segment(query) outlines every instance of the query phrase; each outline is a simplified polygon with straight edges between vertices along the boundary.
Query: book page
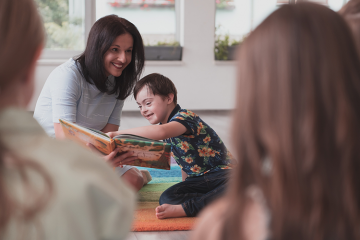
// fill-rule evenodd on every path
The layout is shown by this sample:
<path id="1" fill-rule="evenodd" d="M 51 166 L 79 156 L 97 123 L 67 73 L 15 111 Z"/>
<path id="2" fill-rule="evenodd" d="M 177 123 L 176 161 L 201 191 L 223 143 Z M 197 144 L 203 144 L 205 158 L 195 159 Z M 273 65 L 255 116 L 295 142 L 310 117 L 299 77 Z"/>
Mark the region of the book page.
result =
<path id="1" fill-rule="evenodd" d="M 93 132 L 95 132 L 93 133 L 100 137 L 103 137 L 105 139 L 109 139 L 110 137 L 104 133 L 98 130 L 86 127 L 84 127 L 84 128 L 89 130 Z M 77 125 L 80 127 L 82 126 Z"/>
<path id="2" fill-rule="evenodd" d="M 120 148 L 119 152 L 125 152 L 132 151 L 134 156 L 138 157 L 132 165 L 144 167 L 156 168 L 163 169 L 170 169 L 170 165 L 171 145 L 167 143 L 162 142 L 153 140 L 145 140 L 147 141 L 132 139 L 122 139 L 116 138 L 114 139 L 116 147 Z"/>
<path id="3" fill-rule="evenodd" d="M 132 139 L 142 141 L 159 142 L 161 143 L 163 141 L 160 141 L 156 140 L 143 137 L 131 134 L 122 134 L 118 135 L 114 137 L 113 138 L 113 139 L 117 138 L 118 139 Z"/>
<path id="4" fill-rule="evenodd" d="M 71 123 L 61 119 L 59 119 L 61 125 L 66 138 L 76 141 L 83 145 L 87 145 L 85 144 L 90 143 L 93 145 L 102 153 L 106 155 L 107 155 L 112 152 L 115 146 L 113 140 L 109 138 L 106 134 L 99 134 L 97 130 L 91 129 L 84 127 L 81 126 L 75 123 Z"/>

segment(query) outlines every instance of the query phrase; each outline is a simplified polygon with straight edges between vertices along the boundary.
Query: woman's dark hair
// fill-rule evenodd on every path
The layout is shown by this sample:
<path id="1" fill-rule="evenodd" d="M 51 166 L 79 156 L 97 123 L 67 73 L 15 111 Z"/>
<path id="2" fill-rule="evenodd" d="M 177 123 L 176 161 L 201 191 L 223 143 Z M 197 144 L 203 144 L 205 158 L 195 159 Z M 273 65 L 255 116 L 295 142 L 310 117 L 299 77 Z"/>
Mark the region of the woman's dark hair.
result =
<path id="1" fill-rule="evenodd" d="M 289 239 L 295 240 L 312 239 L 316 240 L 335 239 L 360 239 L 360 112 L 360 62 L 350 30 L 343 18 L 338 14 L 325 6 L 305 3 L 283 5 L 269 16 L 251 33 L 240 47 L 238 68 L 237 106 L 234 116 L 234 141 L 238 163 L 230 180 L 226 199 L 228 199 L 222 239 L 243 239 L 245 215 L 248 206 L 254 202 L 248 191 L 251 186 L 257 186 L 263 193 L 270 216 L 268 239 L 284 240 Z"/>
<path id="2" fill-rule="evenodd" d="M 173 101 L 176 106 L 177 102 L 177 90 L 173 82 L 168 78 L 160 74 L 156 73 L 152 73 L 144 77 L 136 83 L 133 94 L 135 99 L 139 91 L 145 86 L 146 86 L 151 90 L 154 95 L 158 95 L 163 97 L 167 97 L 170 93 L 174 94 L 174 96 Z"/>
<path id="3" fill-rule="evenodd" d="M 80 71 L 88 83 L 93 84 L 102 92 L 106 92 L 110 94 L 118 93 L 117 99 L 123 100 L 130 95 L 133 88 L 136 82 L 139 78 L 142 72 L 144 65 L 144 47 L 142 38 L 136 26 L 127 20 L 116 15 L 108 15 L 96 21 L 90 31 L 85 51 L 77 58 L 75 60 L 79 63 L 81 71 Z M 127 33 L 132 36 L 133 40 L 132 60 L 131 61 L 119 77 L 115 77 L 115 84 L 112 89 L 108 89 L 107 78 L 104 66 L 104 56 L 115 39 L 119 36 Z"/>

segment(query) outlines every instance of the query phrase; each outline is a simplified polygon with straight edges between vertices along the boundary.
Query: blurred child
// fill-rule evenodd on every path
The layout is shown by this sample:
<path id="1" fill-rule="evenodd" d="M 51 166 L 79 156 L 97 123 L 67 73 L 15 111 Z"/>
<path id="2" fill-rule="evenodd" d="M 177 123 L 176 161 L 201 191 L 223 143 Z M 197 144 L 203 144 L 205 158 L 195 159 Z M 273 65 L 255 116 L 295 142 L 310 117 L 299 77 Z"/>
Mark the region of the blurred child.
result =
<path id="1" fill-rule="evenodd" d="M 32 98 L 36 83 L 34 75 L 37 67 L 37 61 L 46 42 L 43 24 L 34 0 L 0 0 L 0 7 L 0 130 L 0 238 L 5 240 L 16 239 L 36 240 L 43 239 L 91 240 L 108 239 L 125 239 L 131 227 L 136 200 L 135 192 L 120 178 L 114 172 L 109 165 L 100 158 L 87 150 L 73 143 L 50 138 L 29 112 L 27 107 Z"/>
<path id="2" fill-rule="evenodd" d="M 107 133 L 112 137 L 121 134 L 133 134 L 157 140 L 164 140 L 172 145 L 172 154 L 176 161 L 182 169 L 184 181 L 174 185 L 165 191 L 161 196 L 159 201 L 160 205 L 156 209 L 156 215 L 159 219 L 175 217 L 192 216 L 196 216 L 201 209 L 223 193 L 228 177 L 230 166 L 231 155 L 220 138 L 213 129 L 209 126 L 197 115 L 190 110 L 182 109 L 177 103 L 177 91 L 172 81 L 166 77 L 157 73 L 153 73 L 140 80 L 136 85 L 134 91 L 134 96 L 138 105 L 142 115 L 152 124 L 160 124 Z"/>
<path id="3" fill-rule="evenodd" d="M 352 32 L 355 42 L 357 46 L 358 53 L 360 54 L 360 0 L 350 0 L 348 3 L 343 6 L 339 12 L 339 14 L 343 16 L 352 31 Z"/>
<path id="4" fill-rule="evenodd" d="M 327 7 L 312 3 L 284 4 L 265 19 L 247 38 L 241 45 L 237 60 L 238 76 L 236 110 L 234 115 L 233 138 L 236 149 L 237 166 L 234 168 L 226 196 L 203 211 L 190 239 L 225 240 L 240 239 L 253 240 L 257 239 L 296 240 L 360 239 L 360 176 L 359 172 L 360 166 L 360 63 L 351 33 L 343 18 Z"/>

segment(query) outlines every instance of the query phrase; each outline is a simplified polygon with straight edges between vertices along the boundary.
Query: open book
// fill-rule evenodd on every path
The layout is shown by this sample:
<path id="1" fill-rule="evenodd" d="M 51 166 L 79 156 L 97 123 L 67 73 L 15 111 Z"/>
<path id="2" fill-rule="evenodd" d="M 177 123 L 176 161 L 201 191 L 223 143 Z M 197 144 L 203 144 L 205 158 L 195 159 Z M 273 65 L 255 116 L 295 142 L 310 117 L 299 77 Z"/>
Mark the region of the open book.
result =
<path id="1" fill-rule="evenodd" d="M 170 163 L 171 145 L 167 143 L 130 134 L 123 134 L 111 138 L 102 132 L 91 128 L 83 127 L 77 124 L 60 119 L 59 120 L 66 138 L 72 139 L 82 144 L 92 143 L 100 152 L 106 155 L 112 152 L 116 147 L 120 148 L 118 153 L 129 151 L 133 151 L 135 156 L 139 157 L 130 165 L 145 167 L 170 170 Z"/>

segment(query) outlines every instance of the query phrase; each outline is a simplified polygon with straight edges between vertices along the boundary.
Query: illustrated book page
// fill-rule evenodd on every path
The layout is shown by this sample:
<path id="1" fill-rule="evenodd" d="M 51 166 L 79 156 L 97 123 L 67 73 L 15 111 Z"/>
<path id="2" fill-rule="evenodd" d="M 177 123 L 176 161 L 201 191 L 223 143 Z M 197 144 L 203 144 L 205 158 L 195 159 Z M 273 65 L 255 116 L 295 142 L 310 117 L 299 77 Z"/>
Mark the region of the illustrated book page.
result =
<path id="1" fill-rule="evenodd" d="M 106 155 L 110 154 L 116 147 L 120 148 L 119 153 L 131 151 L 135 154 L 132 155 L 139 157 L 131 165 L 145 167 L 163 169 L 170 170 L 171 145 L 167 143 L 130 134 L 125 134 L 116 136 L 112 139 L 102 132 L 94 129 L 83 127 L 75 123 L 71 123 L 61 119 L 59 119 L 66 138 L 71 139 L 85 145 L 89 143 L 93 144 L 100 152 Z"/>
<path id="2" fill-rule="evenodd" d="M 113 139 L 112 139 L 108 136 L 100 131 L 93 129 L 80 126 L 75 123 L 71 123 L 61 119 L 59 119 L 61 125 L 66 138 L 71 139 L 80 143 L 80 144 L 87 145 L 85 144 L 90 143 L 93 145 L 102 153 L 106 155 L 110 154 L 115 148 L 115 144 Z"/>
<path id="3" fill-rule="evenodd" d="M 124 134 L 113 137 L 116 147 L 120 148 L 119 152 L 128 151 L 133 151 L 134 155 L 138 157 L 132 165 L 144 167 L 163 169 L 170 170 L 170 165 L 171 145 L 167 143 L 160 141 L 145 138 L 133 135 L 128 134 Z"/>

